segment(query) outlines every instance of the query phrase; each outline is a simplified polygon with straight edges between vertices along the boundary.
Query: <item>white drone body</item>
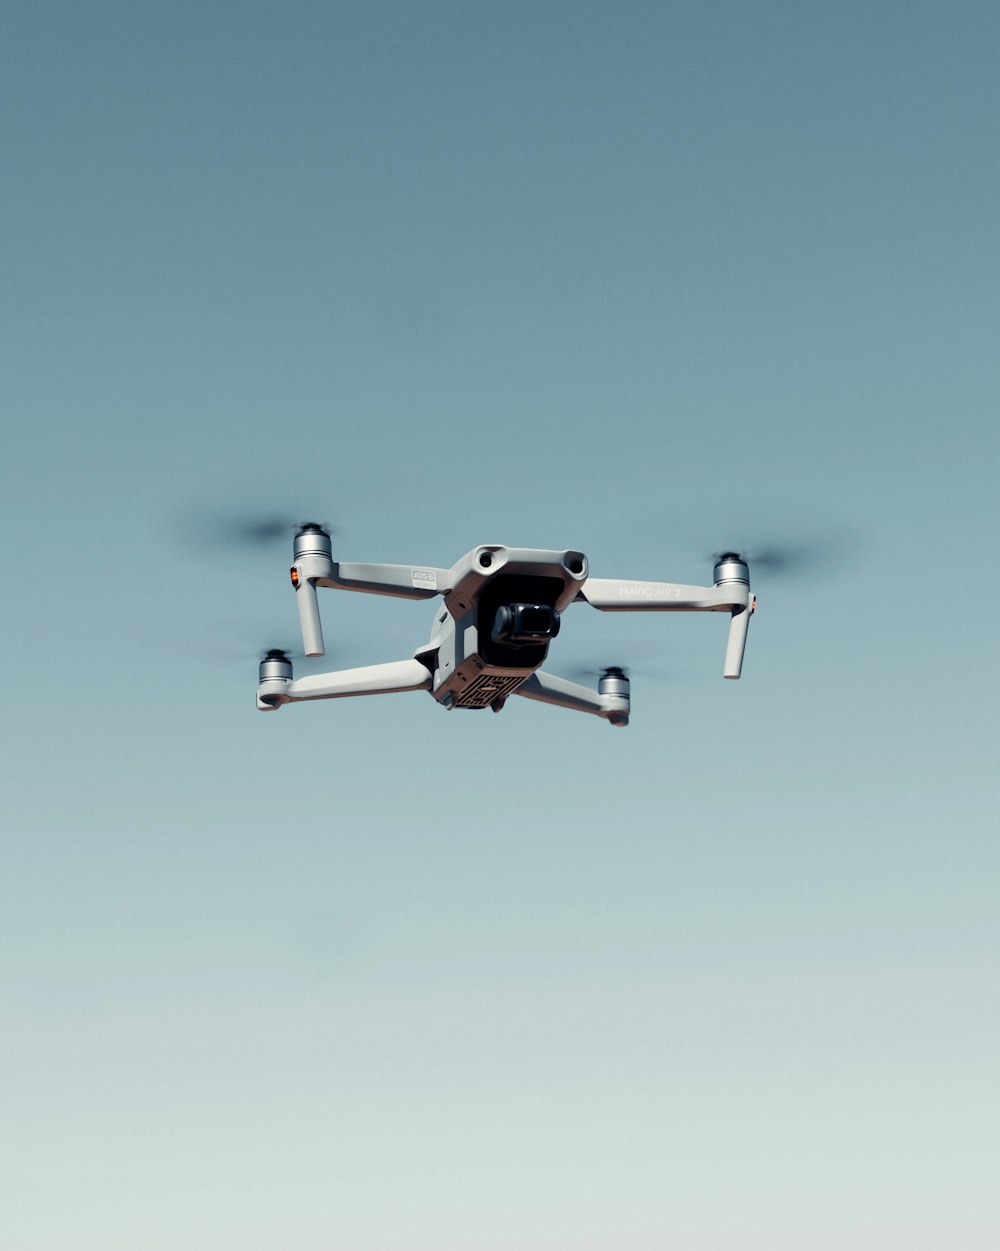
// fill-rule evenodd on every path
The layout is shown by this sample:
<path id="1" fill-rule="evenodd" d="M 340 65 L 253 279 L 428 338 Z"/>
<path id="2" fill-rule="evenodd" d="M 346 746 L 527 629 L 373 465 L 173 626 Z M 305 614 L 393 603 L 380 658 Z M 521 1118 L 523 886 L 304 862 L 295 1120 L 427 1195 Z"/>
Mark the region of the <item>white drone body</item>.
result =
<path id="1" fill-rule="evenodd" d="M 552 551 L 485 545 L 474 548 L 449 569 L 417 566 L 334 562 L 329 534 L 318 525 L 306 524 L 296 534 L 291 578 L 296 591 L 305 655 L 315 657 L 325 653 L 316 588 L 325 587 L 411 599 L 443 598 L 428 641 L 408 659 L 295 679 L 286 653 L 270 651 L 260 663 L 257 707 L 270 712 L 287 703 L 426 689 L 445 708 L 501 709 L 510 696 L 517 695 L 596 715 L 619 727 L 629 724 L 630 684 L 624 669 L 610 666 L 603 671 L 596 690 L 542 671 L 552 639 L 558 634 L 562 615 L 572 603 L 587 603 L 601 611 L 724 612 L 731 614 L 723 676 L 740 678 L 749 618 L 755 608 L 746 561 L 734 553 L 725 553 L 715 562 L 713 587 L 590 578 L 587 557 L 579 551 Z"/>

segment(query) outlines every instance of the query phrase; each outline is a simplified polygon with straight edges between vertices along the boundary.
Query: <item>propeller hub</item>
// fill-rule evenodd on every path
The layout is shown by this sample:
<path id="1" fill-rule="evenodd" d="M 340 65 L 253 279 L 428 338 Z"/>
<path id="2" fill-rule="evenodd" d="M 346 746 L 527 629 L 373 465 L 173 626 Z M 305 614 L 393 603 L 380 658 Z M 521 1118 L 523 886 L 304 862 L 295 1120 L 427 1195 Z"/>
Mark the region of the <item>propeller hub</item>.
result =
<path id="1" fill-rule="evenodd" d="M 722 553 L 717 556 L 713 572 L 713 579 L 716 586 L 728 583 L 741 583 L 749 587 L 750 583 L 748 566 L 745 560 L 740 554 L 731 551 Z"/>
<path id="2" fill-rule="evenodd" d="M 630 682 L 623 669 L 617 666 L 612 666 L 603 670 L 598 683 L 598 692 L 602 695 L 610 695 L 628 699 L 630 693 Z"/>
<path id="3" fill-rule="evenodd" d="M 293 675 L 292 664 L 286 652 L 279 649 L 270 649 L 260 661 L 259 672 L 259 681 L 264 681 L 270 679 L 291 680 Z"/>
<path id="4" fill-rule="evenodd" d="M 318 523 L 304 523 L 297 531 L 294 544 L 294 556 L 296 561 L 303 557 L 310 556 L 321 556 L 332 560 L 332 548 L 330 535 Z"/>

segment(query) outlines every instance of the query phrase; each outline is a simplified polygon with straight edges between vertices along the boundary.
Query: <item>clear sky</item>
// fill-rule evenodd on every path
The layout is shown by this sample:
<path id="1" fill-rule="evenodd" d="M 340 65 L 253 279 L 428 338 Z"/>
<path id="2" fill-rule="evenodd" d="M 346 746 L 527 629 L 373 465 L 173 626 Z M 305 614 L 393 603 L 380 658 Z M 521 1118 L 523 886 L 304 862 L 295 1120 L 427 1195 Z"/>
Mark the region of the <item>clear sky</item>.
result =
<path id="1" fill-rule="evenodd" d="M 0 917 L 4 1184 L 0 1242 L 19 1251 L 536 1251 L 993 1249 L 1000 1243 L 996 568 L 1000 294 L 1000 9 L 989 3 L 66 3 L 8 0 L 0 16 L 3 200 L 0 279 L 6 800 Z M 710 582 L 713 550 L 785 542 L 837 556 L 786 580 L 761 576 L 742 683 L 721 680 L 725 627 L 719 618 L 568 613 L 549 665 L 633 663 L 633 720 L 628 730 L 516 698 L 501 714 L 447 713 L 423 693 L 254 711 L 257 649 L 296 641 L 288 547 L 234 548 L 231 519 L 278 513 L 332 523 L 338 557 L 448 565 L 479 542 L 584 549 L 595 575 Z M 328 592 L 320 596 L 333 667 L 408 657 L 430 632 L 430 606 Z"/>

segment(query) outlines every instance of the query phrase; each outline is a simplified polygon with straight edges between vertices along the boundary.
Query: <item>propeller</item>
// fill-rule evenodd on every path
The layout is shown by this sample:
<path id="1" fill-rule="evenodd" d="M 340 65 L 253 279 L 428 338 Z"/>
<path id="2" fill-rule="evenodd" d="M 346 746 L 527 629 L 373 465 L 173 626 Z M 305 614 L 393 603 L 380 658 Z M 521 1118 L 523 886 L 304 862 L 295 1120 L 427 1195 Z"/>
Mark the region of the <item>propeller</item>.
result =
<path id="1" fill-rule="evenodd" d="M 270 659 L 283 659 L 296 664 L 307 659 L 302 651 L 293 647 L 249 648 L 237 647 L 223 647 L 220 651 L 213 651 L 205 647 L 196 650 L 201 661 L 214 667 L 221 666 L 227 670 L 239 666 L 243 670 L 251 665 L 255 658 L 258 664 Z M 191 649 L 187 649 L 186 655 L 191 656 Z"/>
<path id="2" fill-rule="evenodd" d="M 640 664 L 638 667 L 625 664 L 595 664 L 588 661 L 577 664 L 572 664 L 567 668 L 558 666 L 558 672 L 569 680 L 584 681 L 595 681 L 607 676 L 619 676 L 630 679 L 636 674 L 644 678 L 659 679 L 667 676 L 667 670 L 661 665 Z M 557 668 L 553 667 L 553 673 Z"/>
<path id="3" fill-rule="evenodd" d="M 711 559 L 717 561 L 727 556 L 735 556 L 748 564 L 752 577 L 757 573 L 786 577 L 818 576 L 832 572 L 846 563 L 857 548 L 857 543 L 846 535 L 824 537 L 818 540 L 787 543 L 766 544 L 746 550 L 735 547 L 724 548 L 712 553 Z"/>
<path id="4" fill-rule="evenodd" d="M 630 677 L 633 671 L 631 666 L 625 665 L 601 665 L 586 662 L 578 664 L 574 664 L 566 668 L 562 668 L 562 672 L 569 678 L 598 678 L 608 673 Z"/>
<path id="5" fill-rule="evenodd" d="M 306 656 L 300 648 L 271 647 L 261 649 L 257 652 L 258 666 L 262 669 L 270 662 L 282 662 L 290 664 L 298 677 L 315 671 L 317 658 Z M 337 649 L 336 655 L 332 659 L 329 655 L 320 663 L 323 669 L 345 670 L 363 667 L 376 662 L 384 658 L 359 656 L 355 649 Z M 247 655 L 240 659 L 244 670 L 249 668 Z M 299 671 L 300 662 L 306 666 L 301 675 Z M 225 659 L 232 665 L 233 656 L 229 655 Z"/>
<path id="6" fill-rule="evenodd" d="M 260 650 L 258 656 L 259 661 L 271 659 L 281 659 L 292 661 L 305 659 L 304 653 L 299 650 L 281 647 L 274 647 Z"/>
<path id="7" fill-rule="evenodd" d="M 179 517 L 175 525 L 177 535 L 184 547 L 204 552 L 208 547 L 216 548 L 220 545 L 233 550 L 252 551 L 284 543 L 290 548 L 295 535 L 306 529 L 321 529 L 329 535 L 337 532 L 326 523 L 314 521 L 301 521 L 289 513 L 253 514 L 214 513 L 193 509 Z"/>
<path id="8" fill-rule="evenodd" d="M 283 658 L 297 665 L 306 659 L 300 646 L 258 648 L 239 638 L 235 640 L 231 638 L 220 646 L 213 646 L 210 641 L 194 644 L 189 640 L 180 645 L 174 640 L 166 643 L 161 650 L 164 658 L 173 665 L 182 660 L 187 663 L 191 662 L 215 670 L 245 670 L 256 663 L 275 658 Z"/>
<path id="9" fill-rule="evenodd" d="M 246 548 L 254 548 L 280 542 L 290 542 L 300 531 L 318 529 L 330 534 L 332 530 L 327 524 L 314 521 L 295 521 L 288 515 L 273 515 L 264 517 L 236 519 L 221 522 L 215 529 L 215 533 L 234 546 Z"/>
<path id="10" fill-rule="evenodd" d="M 809 580 L 839 574 L 861 559 L 869 537 L 854 522 L 837 519 L 829 521 L 817 516 L 809 504 L 801 507 L 783 506 L 776 500 L 770 504 L 737 508 L 723 505 L 718 509 L 697 505 L 683 512 L 680 507 L 661 509 L 651 522 L 660 530 L 674 536 L 677 541 L 675 550 L 697 555 L 701 569 L 727 555 L 735 556 L 749 564 L 751 585 L 758 579 Z M 706 535 L 709 543 L 716 536 L 717 547 L 707 550 Z M 728 540 L 725 547 L 718 539 Z"/>

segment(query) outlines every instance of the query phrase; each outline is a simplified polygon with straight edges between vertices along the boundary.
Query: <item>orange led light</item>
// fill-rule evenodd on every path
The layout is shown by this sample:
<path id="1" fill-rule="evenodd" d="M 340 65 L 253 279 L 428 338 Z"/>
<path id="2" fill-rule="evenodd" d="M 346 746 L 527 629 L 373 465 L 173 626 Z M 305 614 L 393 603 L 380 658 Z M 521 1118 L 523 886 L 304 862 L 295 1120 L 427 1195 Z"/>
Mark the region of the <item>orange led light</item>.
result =
<path id="1" fill-rule="evenodd" d="M 291 582 L 296 589 L 298 588 L 300 579 L 297 567 L 292 567 L 290 571 Z"/>

